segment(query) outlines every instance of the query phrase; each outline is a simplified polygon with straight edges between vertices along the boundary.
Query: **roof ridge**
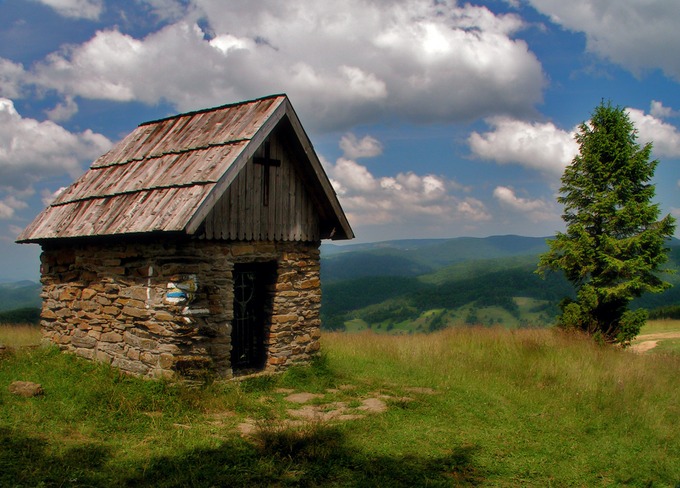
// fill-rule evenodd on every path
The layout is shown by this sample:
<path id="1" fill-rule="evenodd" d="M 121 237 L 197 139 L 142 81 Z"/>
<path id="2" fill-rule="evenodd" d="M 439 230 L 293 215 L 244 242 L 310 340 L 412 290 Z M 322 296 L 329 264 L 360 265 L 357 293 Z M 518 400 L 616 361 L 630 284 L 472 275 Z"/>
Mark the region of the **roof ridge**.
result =
<path id="1" fill-rule="evenodd" d="M 286 93 L 279 93 L 239 102 L 235 102 L 209 108 L 181 113 L 166 117 L 140 123 L 138 127 L 140 127 L 170 120 L 185 116 L 189 116 L 216 111 L 227 108 L 245 105 L 279 97 L 287 97 Z"/>

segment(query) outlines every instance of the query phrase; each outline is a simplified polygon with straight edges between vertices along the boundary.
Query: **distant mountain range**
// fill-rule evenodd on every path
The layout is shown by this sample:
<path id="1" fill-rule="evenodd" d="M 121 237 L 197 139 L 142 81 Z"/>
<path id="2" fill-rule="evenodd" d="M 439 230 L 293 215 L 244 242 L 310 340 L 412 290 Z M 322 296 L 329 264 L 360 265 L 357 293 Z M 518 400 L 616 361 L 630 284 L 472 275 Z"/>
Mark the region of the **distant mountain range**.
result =
<path id="1" fill-rule="evenodd" d="M 573 293 L 571 286 L 560 274 L 552 274 L 544 280 L 534 273 L 539 255 L 548 249 L 546 238 L 510 235 L 482 238 L 426 239 L 397 240 L 365 244 L 336 245 L 323 243 L 321 247 L 322 319 L 325 328 L 355 330 L 369 327 L 378 331 L 409 332 L 415 330 L 425 331 L 459 323 L 504 324 L 508 326 L 540 326 L 552 323 L 558 311 L 557 305 L 562 298 Z M 40 307 L 40 284 L 29 281 L 0 283 L 0 312 L 18 309 Z M 663 278 L 676 286 L 661 294 L 647 294 L 633 303 L 635 307 L 656 308 L 680 303 L 680 272 Z M 680 269 L 680 239 L 669 241 L 670 251 L 668 269 Z"/>
<path id="2" fill-rule="evenodd" d="M 331 282 L 365 276 L 416 276 L 428 273 L 453 264 L 471 261 L 540 254 L 548 249 L 545 237 L 527 237 L 512 235 L 481 238 L 471 238 L 467 237 L 448 239 L 397 240 L 365 244 L 336 245 L 332 244 L 321 244 L 322 262 L 322 281 Z"/>
<path id="3" fill-rule="evenodd" d="M 41 301 L 40 296 L 41 284 L 26 280 L 24 281 L 0 283 L 0 312 L 10 310 L 22 308 L 41 307 Z"/>
<path id="4" fill-rule="evenodd" d="M 332 329 L 354 329 L 371 328 L 378 331 L 409 332 L 415 330 L 433 330 L 444 326 L 463 323 L 490 324 L 502 323 L 508 326 L 544 326 L 554 322 L 560 299 L 573 294 L 572 286 L 558 273 L 551 274 L 544 280 L 534 273 L 540 254 L 548 250 L 547 239 L 509 235 L 484 238 L 465 238 L 430 240 L 404 240 L 352 245 L 322 245 L 321 271 L 323 292 L 322 316 L 324 327 Z M 664 279 L 677 285 L 662 294 L 646 295 L 634 302 L 635 307 L 654 308 L 680 302 L 680 275 L 665 275 Z M 677 269 L 680 262 L 680 241 L 674 239 L 669 242 L 671 253 L 667 268 Z"/>

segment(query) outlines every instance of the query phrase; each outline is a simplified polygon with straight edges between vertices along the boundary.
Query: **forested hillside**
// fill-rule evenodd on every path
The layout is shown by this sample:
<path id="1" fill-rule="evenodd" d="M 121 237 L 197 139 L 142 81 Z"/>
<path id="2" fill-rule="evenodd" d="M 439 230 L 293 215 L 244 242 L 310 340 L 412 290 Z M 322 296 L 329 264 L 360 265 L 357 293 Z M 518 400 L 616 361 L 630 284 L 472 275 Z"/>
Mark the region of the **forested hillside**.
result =
<path id="1" fill-rule="evenodd" d="M 322 318 L 324 328 L 336 330 L 371 328 L 378 331 L 408 332 L 436 330 L 449 325 L 472 324 L 503 324 L 510 327 L 552 325 L 558 312 L 557 305 L 562 298 L 573 295 L 572 287 L 560 274 L 551 274 L 544 280 L 534 273 L 539 254 L 546 249 L 545 239 L 514 236 L 501 236 L 482 239 L 465 238 L 442 241 L 399 241 L 359 246 L 340 253 L 336 248 L 322 259 L 322 283 L 323 289 Z M 634 302 L 633 307 L 656 308 L 680 303 L 680 286 L 675 286 L 662 294 L 644 296 Z M 668 269 L 678 269 L 680 262 L 679 240 L 672 240 Z M 664 276 L 667 281 L 680 285 L 680 274 Z M 420 268 L 428 271 L 418 274 Z"/>
<path id="2" fill-rule="evenodd" d="M 0 312 L 5 311 L 23 308 L 41 307 L 40 293 L 41 285 L 31 281 L 18 281 L 20 282 L 0 283 Z"/>
<path id="3" fill-rule="evenodd" d="M 538 254 L 547 250 L 546 238 L 511 236 L 495 236 L 484 238 L 466 238 L 423 240 L 399 240 L 365 244 L 339 246 L 331 244 L 322 244 L 322 281 L 328 283 L 366 276 L 417 276 L 432 272 L 453 264 L 481 260 Z"/>

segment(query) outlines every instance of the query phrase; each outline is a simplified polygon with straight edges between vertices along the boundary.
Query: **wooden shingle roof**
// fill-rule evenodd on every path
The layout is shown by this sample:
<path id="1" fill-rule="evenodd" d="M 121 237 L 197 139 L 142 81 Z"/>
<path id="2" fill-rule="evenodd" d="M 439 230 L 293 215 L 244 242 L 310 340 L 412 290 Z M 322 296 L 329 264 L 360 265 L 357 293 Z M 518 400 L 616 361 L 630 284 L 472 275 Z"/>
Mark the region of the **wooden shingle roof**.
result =
<path id="1" fill-rule="evenodd" d="M 313 191 L 324 210 L 325 219 L 331 217 L 334 230 L 333 239 L 351 239 L 353 233 L 321 164 L 286 95 L 274 95 L 265 98 L 184 114 L 142 124 L 107 153 L 96 160 L 87 172 L 63 192 L 19 236 L 16 242 L 39 242 L 57 239 L 165 232 L 172 232 L 193 235 L 237 174 L 276 126 L 285 120 L 298 140 L 307 170 L 313 177 Z"/>

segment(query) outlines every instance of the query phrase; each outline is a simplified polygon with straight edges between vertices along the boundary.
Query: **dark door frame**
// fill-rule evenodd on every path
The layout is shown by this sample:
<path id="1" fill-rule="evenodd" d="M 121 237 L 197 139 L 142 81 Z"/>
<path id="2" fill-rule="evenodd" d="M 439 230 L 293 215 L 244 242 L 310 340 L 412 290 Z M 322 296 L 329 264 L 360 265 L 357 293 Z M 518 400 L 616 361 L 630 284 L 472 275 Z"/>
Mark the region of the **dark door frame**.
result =
<path id="1" fill-rule="evenodd" d="M 233 309 L 234 317 L 232 322 L 231 343 L 232 347 L 231 356 L 231 366 L 234 374 L 246 374 L 264 369 L 267 357 L 267 338 L 271 325 L 273 306 L 273 298 L 276 280 L 277 263 L 273 260 L 264 262 L 253 262 L 235 263 L 232 274 L 233 278 L 234 294 Z"/>

